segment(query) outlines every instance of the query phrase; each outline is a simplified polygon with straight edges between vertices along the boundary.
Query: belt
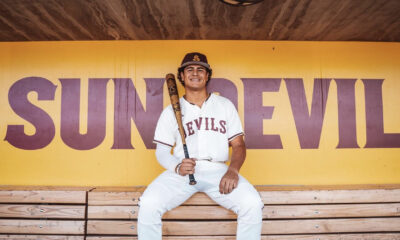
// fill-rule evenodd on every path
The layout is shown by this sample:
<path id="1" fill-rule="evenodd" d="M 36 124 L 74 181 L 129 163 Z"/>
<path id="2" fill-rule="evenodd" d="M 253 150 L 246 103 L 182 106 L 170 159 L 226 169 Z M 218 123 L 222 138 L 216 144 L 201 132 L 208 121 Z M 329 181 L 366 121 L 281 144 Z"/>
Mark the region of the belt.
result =
<path id="1" fill-rule="evenodd" d="M 211 158 L 212 157 L 208 157 L 206 158 L 200 158 L 195 160 L 198 161 L 205 161 L 217 163 L 225 163 L 225 161 L 216 161 Z"/>

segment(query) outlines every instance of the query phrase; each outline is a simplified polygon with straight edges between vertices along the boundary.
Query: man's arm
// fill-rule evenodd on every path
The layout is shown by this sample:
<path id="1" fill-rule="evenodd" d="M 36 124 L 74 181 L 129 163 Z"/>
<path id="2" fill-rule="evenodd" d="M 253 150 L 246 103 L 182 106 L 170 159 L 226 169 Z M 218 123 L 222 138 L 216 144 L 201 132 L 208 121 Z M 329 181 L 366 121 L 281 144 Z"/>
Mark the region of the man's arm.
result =
<path id="1" fill-rule="evenodd" d="M 232 154 L 230 166 L 225 174 L 222 178 L 219 186 L 221 195 L 222 194 L 226 194 L 231 193 L 233 189 L 237 187 L 238 182 L 239 178 L 239 171 L 245 160 L 246 156 L 246 150 L 245 143 L 243 137 L 244 136 L 238 136 L 229 142 L 232 147 Z"/>

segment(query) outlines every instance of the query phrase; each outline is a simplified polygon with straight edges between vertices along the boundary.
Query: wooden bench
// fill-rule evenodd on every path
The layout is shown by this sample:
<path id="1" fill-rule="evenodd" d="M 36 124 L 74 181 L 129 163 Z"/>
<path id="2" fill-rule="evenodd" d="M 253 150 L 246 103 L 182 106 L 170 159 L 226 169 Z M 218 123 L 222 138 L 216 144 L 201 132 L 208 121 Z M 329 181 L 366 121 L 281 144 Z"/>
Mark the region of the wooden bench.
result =
<path id="1" fill-rule="evenodd" d="M 265 204 L 263 211 L 263 240 L 298 239 L 306 240 L 329 239 L 400 239 L 400 185 L 370 185 L 354 186 L 258 186 L 257 188 Z M 230 211 L 218 206 L 204 194 L 198 193 L 181 206 L 163 215 L 163 234 L 169 239 L 235 239 L 236 225 L 236 215 Z M 97 188 L 90 192 L 88 198 L 88 239 L 129 239 L 124 236 L 135 236 L 137 227 L 138 198 L 145 188 Z M 113 235 L 121 235 L 117 237 L 110 237 Z"/>
<path id="2" fill-rule="evenodd" d="M 356 240 L 367 239 L 400 240 L 400 185 L 351 185 L 347 186 L 256 186 L 264 202 L 262 240 L 270 240 L 296 239 L 303 240 Z M 67 239 L 114 240 L 137 239 L 137 225 L 138 199 L 146 187 L 99 187 L 78 191 L 73 191 L 49 190 L 43 191 L 40 196 L 47 196 L 46 205 L 39 201 L 38 191 L 2 190 L 0 186 L 0 200 L 2 204 L 0 209 L 0 239 Z M 235 240 L 236 224 L 236 214 L 217 205 L 204 194 L 198 193 L 181 206 L 163 215 L 163 231 L 164 239 L 173 240 L 204 240 L 208 239 L 223 240 Z M 61 207 L 57 210 L 45 208 L 46 215 L 40 210 L 42 206 L 51 207 Z M 84 202 L 78 197 L 79 193 L 84 195 Z M 33 234 L 53 234 L 46 237 Z M 77 207 L 73 211 L 64 206 Z M 33 216 L 30 209 L 35 209 Z M 28 234 L 31 236 L 12 234 Z M 64 197 L 54 197 L 59 194 Z"/>
<path id="3" fill-rule="evenodd" d="M 87 197 L 87 192 L 93 188 L 81 187 L 48 187 L 26 186 L 0 186 L 0 239 L 56 239 L 83 240 L 85 236 Z"/>

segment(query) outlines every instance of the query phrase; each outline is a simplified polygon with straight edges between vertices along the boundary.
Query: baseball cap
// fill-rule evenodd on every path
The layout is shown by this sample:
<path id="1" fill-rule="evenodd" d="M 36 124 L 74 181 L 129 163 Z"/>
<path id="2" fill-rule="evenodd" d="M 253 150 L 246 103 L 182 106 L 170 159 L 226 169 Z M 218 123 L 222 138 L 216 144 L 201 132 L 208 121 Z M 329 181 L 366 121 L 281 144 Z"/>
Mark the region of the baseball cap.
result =
<path id="1" fill-rule="evenodd" d="M 195 64 L 196 65 L 200 65 L 208 69 L 209 70 L 211 70 L 210 66 L 208 63 L 207 58 L 204 54 L 197 52 L 190 52 L 192 53 L 187 53 L 183 59 L 181 65 L 179 69 L 179 71 L 182 71 L 186 66 Z"/>

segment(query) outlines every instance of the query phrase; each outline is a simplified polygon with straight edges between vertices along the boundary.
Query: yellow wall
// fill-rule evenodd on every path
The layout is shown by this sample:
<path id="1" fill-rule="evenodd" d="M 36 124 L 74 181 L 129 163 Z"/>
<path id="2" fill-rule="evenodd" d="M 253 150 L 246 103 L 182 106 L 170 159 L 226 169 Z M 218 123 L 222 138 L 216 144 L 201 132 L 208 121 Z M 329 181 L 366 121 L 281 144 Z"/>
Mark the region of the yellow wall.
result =
<path id="1" fill-rule="evenodd" d="M 335 81 L 331 81 L 319 149 L 301 149 L 285 83 L 282 79 L 279 92 L 264 92 L 263 105 L 275 107 L 272 118 L 263 121 L 263 134 L 280 134 L 284 149 L 249 149 L 241 173 L 254 184 L 325 184 L 400 183 L 400 148 L 364 148 L 366 141 L 365 104 L 363 78 L 385 79 L 383 85 L 383 108 L 384 128 L 386 133 L 400 133 L 400 43 L 320 42 L 221 41 L 98 41 L 93 42 L 28 42 L 0 43 L 0 136 L 5 138 L 8 125 L 23 124 L 27 134 L 33 134 L 36 128 L 13 112 L 8 101 L 8 92 L 12 84 L 24 77 L 36 76 L 48 79 L 57 86 L 54 101 L 39 101 L 35 93 L 29 93 L 29 100 L 49 114 L 55 123 L 56 134 L 51 143 L 43 149 L 33 150 L 22 150 L 11 145 L 6 141 L 0 142 L 0 184 L 25 185 L 105 185 L 109 186 L 148 185 L 162 170 L 154 157 L 154 150 L 147 150 L 132 121 L 132 144 L 136 149 L 111 149 L 113 142 L 113 126 L 114 90 L 112 81 L 108 82 L 107 93 L 107 119 L 106 138 L 97 148 L 85 151 L 76 150 L 65 145 L 60 137 L 60 121 L 61 91 L 59 78 L 81 78 L 81 133 L 85 133 L 87 118 L 88 78 L 132 78 L 142 103 L 146 102 L 145 83 L 144 78 L 163 78 L 167 72 L 175 72 L 185 53 L 191 51 L 198 51 L 206 54 L 213 69 L 213 77 L 230 79 L 238 89 L 239 116 L 244 120 L 244 104 L 243 83 L 239 78 L 303 78 L 308 104 L 310 108 L 314 78 L 356 78 L 356 107 L 357 141 L 360 148 L 338 149 L 338 105 Z M 168 94 L 164 85 L 164 107 L 169 104 Z"/>

